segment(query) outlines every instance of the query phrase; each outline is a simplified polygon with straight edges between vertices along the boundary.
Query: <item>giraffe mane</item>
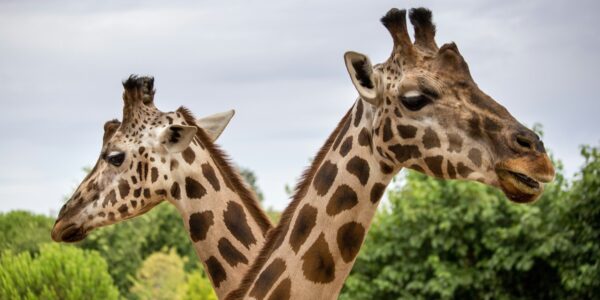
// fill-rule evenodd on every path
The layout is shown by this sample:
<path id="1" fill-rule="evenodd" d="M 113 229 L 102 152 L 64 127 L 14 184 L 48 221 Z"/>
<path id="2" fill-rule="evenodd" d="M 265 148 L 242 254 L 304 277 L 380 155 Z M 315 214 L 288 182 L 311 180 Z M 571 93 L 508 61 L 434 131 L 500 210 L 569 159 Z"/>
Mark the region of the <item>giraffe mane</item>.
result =
<path id="1" fill-rule="evenodd" d="M 297 207 L 308 191 L 311 182 L 316 172 L 334 143 L 339 133 L 347 122 L 350 122 L 352 107 L 341 120 L 318 152 L 311 165 L 303 172 L 299 181 L 294 190 L 294 194 L 290 203 L 283 212 L 280 220 L 278 224 L 275 228 L 268 232 L 265 242 L 258 255 L 248 272 L 244 276 L 239 288 L 231 292 L 226 298 L 227 300 L 239 299 L 244 296 L 262 268 L 267 261 L 274 250 L 274 246 L 282 243 L 285 236 L 280 236 L 287 232 L 291 222 L 294 213 Z"/>
<path id="2" fill-rule="evenodd" d="M 214 143 L 210 139 L 203 129 L 196 124 L 195 118 L 189 109 L 188 109 L 183 106 L 177 109 L 177 113 L 180 113 L 188 124 L 195 126 L 198 128 L 196 135 L 199 141 L 205 148 L 215 163 L 216 167 L 220 170 L 225 180 L 229 181 L 237 194 L 239 195 L 244 205 L 251 215 L 257 222 L 264 237 L 269 231 L 273 227 L 269 219 L 260 206 L 256 196 L 243 182 L 232 166 L 230 158 Z"/>

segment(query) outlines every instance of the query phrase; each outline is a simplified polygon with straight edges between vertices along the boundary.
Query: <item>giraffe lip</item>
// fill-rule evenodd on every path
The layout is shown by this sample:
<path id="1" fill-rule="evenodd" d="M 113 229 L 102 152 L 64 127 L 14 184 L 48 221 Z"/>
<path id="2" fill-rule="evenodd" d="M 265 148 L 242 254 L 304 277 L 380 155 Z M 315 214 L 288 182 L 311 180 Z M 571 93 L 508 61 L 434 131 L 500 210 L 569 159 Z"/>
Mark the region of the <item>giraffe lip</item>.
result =
<path id="1" fill-rule="evenodd" d="M 524 174 L 512 171 L 508 171 L 510 175 L 511 175 L 522 183 L 533 189 L 537 189 L 540 187 L 540 183 L 532 178 Z"/>
<path id="2" fill-rule="evenodd" d="M 535 201 L 543 192 L 543 186 L 539 181 L 534 179 L 529 176 L 519 172 L 506 169 L 497 169 L 496 172 L 498 176 L 500 184 L 500 187 L 507 197 L 514 202 L 523 203 L 527 203 Z"/>
<path id="3" fill-rule="evenodd" d="M 87 233 L 80 227 L 78 227 L 74 224 L 70 224 L 61 230 L 60 236 L 60 240 L 64 242 L 71 243 L 80 241 L 84 239 L 87 235 Z"/>

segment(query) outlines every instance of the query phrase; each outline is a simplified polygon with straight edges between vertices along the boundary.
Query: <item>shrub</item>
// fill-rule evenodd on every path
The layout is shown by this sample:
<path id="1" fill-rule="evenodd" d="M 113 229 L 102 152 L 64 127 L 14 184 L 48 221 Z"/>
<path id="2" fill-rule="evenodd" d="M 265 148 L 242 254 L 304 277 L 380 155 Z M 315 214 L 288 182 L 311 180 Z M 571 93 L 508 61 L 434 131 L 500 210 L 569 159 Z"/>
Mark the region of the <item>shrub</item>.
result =
<path id="1" fill-rule="evenodd" d="M 40 246 L 40 250 L 38 256 L 33 256 L 28 252 L 16 254 L 9 250 L 3 251 L 0 257 L 0 299 L 56 299 L 65 300 L 88 299 L 118 299 L 119 293 L 107 271 L 107 264 L 98 253 L 79 249 L 75 247 L 56 244 L 45 244 Z"/>

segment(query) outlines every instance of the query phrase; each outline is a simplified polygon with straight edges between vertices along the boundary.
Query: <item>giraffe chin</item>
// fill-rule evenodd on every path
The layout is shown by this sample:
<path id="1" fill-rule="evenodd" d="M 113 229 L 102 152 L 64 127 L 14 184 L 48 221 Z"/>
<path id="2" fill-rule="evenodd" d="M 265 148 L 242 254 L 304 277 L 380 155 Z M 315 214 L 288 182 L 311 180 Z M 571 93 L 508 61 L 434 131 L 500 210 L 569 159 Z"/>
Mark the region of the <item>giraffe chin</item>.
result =
<path id="1" fill-rule="evenodd" d="M 522 173 L 517 172 L 504 169 L 497 169 L 496 174 L 498 175 L 500 187 L 509 200 L 518 203 L 531 203 L 538 199 L 543 192 L 544 188 L 543 184 L 536 180 Z"/>
<path id="2" fill-rule="evenodd" d="M 72 243 L 80 241 L 87 237 L 87 232 L 80 227 L 79 227 L 74 224 L 70 224 L 63 228 L 60 228 L 60 223 L 57 223 L 54 228 L 52 232 L 52 239 L 57 242 L 61 242 Z"/>

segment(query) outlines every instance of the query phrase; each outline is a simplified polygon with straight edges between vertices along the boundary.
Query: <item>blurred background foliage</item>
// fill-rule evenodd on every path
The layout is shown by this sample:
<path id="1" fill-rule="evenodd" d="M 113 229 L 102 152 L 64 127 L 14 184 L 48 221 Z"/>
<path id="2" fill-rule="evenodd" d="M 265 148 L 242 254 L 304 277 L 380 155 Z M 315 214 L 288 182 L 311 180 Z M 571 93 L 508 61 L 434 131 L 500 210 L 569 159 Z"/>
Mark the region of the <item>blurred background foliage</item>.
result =
<path id="1" fill-rule="evenodd" d="M 559 161 L 556 180 L 547 187 L 543 197 L 534 204 L 520 205 L 510 203 L 499 191 L 477 183 L 436 180 L 411 171 L 397 177 L 388 192 L 389 201 L 382 204 L 351 274 L 342 290 L 341 299 L 593 299 L 600 295 L 600 153 L 598 147 L 583 147 L 581 153 L 586 162 L 572 180 L 564 178 Z M 199 263 L 179 215 L 174 206 L 164 203 L 140 217 L 95 231 L 82 242 L 72 245 L 52 243 L 50 237 L 53 218 L 22 211 L 14 211 L 0 214 L 0 299 L 217 299 Z M 245 177 L 252 187 L 260 193 L 253 172 L 244 168 Z M 280 213 L 267 209 L 276 222 Z"/>

